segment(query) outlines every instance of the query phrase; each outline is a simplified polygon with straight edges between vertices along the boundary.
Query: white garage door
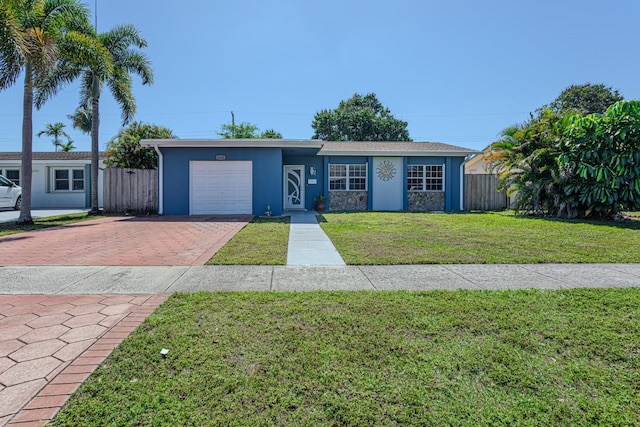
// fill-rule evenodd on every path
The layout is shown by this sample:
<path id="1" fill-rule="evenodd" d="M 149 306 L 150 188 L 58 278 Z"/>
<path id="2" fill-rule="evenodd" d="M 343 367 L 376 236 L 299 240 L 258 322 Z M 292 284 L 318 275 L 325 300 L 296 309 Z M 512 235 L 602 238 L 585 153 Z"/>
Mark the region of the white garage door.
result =
<path id="1" fill-rule="evenodd" d="M 252 214 L 252 161 L 190 161 L 190 215 L 214 214 Z"/>

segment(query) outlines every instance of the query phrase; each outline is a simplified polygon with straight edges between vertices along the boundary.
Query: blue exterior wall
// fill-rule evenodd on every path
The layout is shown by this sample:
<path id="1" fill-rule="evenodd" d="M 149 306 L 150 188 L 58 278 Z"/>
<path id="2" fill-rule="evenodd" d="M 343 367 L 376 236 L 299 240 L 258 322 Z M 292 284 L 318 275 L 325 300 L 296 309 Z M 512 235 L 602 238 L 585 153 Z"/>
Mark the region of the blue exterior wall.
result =
<path id="1" fill-rule="evenodd" d="M 174 147 L 161 147 L 164 159 L 163 172 L 163 215 L 189 215 L 189 161 L 216 161 L 216 155 L 226 155 L 226 161 L 253 161 L 253 205 L 253 215 L 263 215 L 267 209 L 267 205 L 271 206 L 272 213 L 279 216 L 282 212 L 283 200 L 282 181 L 283 183 L 282 148 L 228 148 L 206 147 L 200 148 Z"/>
<path id="2" fill-rule="evenodd" d="M 404 174 L 406 179 L 406 165 L 416 164 L 431 165 L 445 165 L 445 211 L 452 211 L 461 210 L 460 201 L 460 166 L 464 161 L 465 157 L 407 157 Z M 406 184 L 405 187 L 405 209 L 407 208 L 406 203 Z"/>
<path id="3" fill-rule="evenodd" d="M 163 174 L 163 215 L 189 215 L 189 161 L 215 161 L 216 155 L 226 155 L 226 161 L 253 161 L 253 215 L 263 215 L 269 205 L 274 216 L 282 214 L 283 208 L 283 165 L 305 165 L 305 209 L 312 210 L 314 206 L 314 198 L 323 192 L 328 197 L 329 180 L 328 167 L 329 163 L 340 164 L 368 164 L 368 192 L 372 190 L 373 175 L 370 169 L 374 158 L 366 156 L 316 156 L 317 149 L 284 149 L 276 147 L 244 148 L 228 148 L 206 147 L 199 148 L 177 147 L 161 147 L 164 161 Z M 406 186 L 407 166 L 413 164 L 445 165 L 445 211 L 461 210 L 460 201 L 461 181 L 460 167 L 465 157 L 403 157 L 403 164 L 403 209 L 407 210 L 407 190 Z M 316 176 L 310 175 L 310 167 L 315 167 Z M 316 179 L 316 184 L 309 184 L 308 179 Z M 372 200 L 370 196 L 368 210 L 372 209 Z"/>
<path id="4" fill-rule="evenodd" d="M 317 195 L 323 193 L 327 196 L 324 185 L 325 169 L 322 157 L 316 155 L 318 149 L 287 150 L 285 149 L 283 155 L 283 165 L 304 165 L 305 169 L 305 201 L 304 208 L 310 210 L 314 210 L 314 200 Z M 280 190 L 284 194 L 284 183 L 281 181 Z M 317 184 L 309 184 L 309 179 L 315 179 Z M 312 167 L 316 170 L 315 175 L 309 174 Z"/>

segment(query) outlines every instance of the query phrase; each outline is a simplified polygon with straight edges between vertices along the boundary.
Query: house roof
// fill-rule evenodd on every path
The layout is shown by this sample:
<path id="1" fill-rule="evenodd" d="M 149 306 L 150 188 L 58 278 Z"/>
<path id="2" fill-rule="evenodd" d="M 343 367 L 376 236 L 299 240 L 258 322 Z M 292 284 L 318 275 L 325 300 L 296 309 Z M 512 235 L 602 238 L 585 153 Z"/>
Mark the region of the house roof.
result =
<path id="1" fill-rule="evenodd" d="M 325 142 L 318 155 L 333 156 L 369 155 L 374 156 L 386 155 L 387 156 L 465 156 L 479 153 L 478 151 L 452 145 L 436 142 L 399 142 L 355 141 L 342 141 L 340 142 Z"/>
<path id="2" fill-rule="evenodd" d="M 91 160 L 91 152 L 75 152 L 33 152 L 33 161 L 57 161 L 80 160 Z M 0 152 L 0 161 L 5 160 L 22 160 L 22 152 Z M 107 158 L 106 153 L 102 152 L 98 154 L 101 160 L 105 160 Z"/>
<path id="3" fill-rule="evenodd" d="M 363 155 L 414 156 L 465 156 L 479 153 L 478 151 L 437 142 L 376 142 L 368 141 L 356 142 L 352 141 L 340 142 L 331 142 L 319 140 L 256 139 L 214 139 L 192 140 L 168 139 L 142 139 L 141 145 L 147 147 L 231 147 L 244 148 L 253 147 L 300 148 L 320 148 L 318 155 L 346 156 L 355 155 Z"/>

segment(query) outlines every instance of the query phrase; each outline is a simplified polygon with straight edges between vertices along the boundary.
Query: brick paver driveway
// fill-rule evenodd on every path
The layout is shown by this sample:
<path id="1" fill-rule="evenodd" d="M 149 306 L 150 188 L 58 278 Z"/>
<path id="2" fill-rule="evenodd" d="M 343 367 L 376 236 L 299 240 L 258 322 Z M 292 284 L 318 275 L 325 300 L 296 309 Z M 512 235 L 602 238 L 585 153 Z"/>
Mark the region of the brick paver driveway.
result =
<path id="1" fill-rule="evenodd" d="M 201 216 L 179 217 L 164 216 L 148 217 L 112 217 L 0 237 L 0 265 L 94 265 L 98 266 L 173 265 L 202 265 L 253 217 L 248 215 L 234 216 L 223 216 Z"/>

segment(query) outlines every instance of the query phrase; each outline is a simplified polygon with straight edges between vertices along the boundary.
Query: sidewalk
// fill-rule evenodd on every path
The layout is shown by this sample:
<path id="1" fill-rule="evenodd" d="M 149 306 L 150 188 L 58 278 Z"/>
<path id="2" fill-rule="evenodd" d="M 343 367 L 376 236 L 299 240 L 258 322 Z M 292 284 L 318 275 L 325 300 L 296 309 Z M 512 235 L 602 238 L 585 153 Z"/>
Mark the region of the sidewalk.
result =
<path id="1" fill-rule="evenodd" d="M 209 291 L 301 291 L 324 290 L 384 290 L 487 289 L 517 289 L 528 288 L 551 289 L 583 287 L 640 287 L 640 264 L 451 264 L 447 265 L 355 266 L 190 266 L 98 267 L 62 266 L 12 266 L 0 267 L 0 294 L 163 294 L 176 292 Z"/>

